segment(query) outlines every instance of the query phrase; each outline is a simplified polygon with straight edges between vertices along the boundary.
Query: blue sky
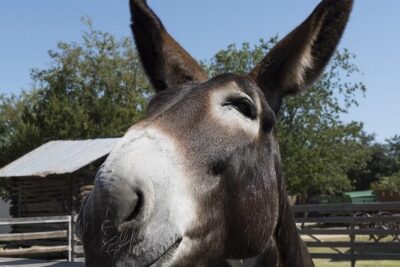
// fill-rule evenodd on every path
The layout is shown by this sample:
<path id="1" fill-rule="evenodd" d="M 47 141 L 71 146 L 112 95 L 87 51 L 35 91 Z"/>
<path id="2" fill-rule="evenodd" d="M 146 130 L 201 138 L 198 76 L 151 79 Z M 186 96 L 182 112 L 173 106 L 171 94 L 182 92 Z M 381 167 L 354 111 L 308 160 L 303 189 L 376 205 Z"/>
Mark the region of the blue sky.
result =
<path id="1" fill-rule="evenodd" d="M 20 93 L 22 89 L 27 90 L 31 88 L 29 72 L 31 68 L 43 68 L 50 62 L 47 51 L 56 47 L 57 41 L 80 41 L 82 32 L 86 29 L 80 22 L 80 18 L 85 15 L 92 18 L 95 28 L 110 32 L 118 36 L 130 35 L 129 23 L 128 0 L 15 0 L 0 0 L 0 93 Z M 194 1 L 172 0 L 149 0 L 150 4 L 159 15 L 172 35 L 197 59 L 209 59 L 219 50 L 231 43 L 239 44 L 245 41 L 256 44 L 260 37 L 268 38 L 277 34 L 281 37 L 290 31 L 308 15 L 319 1 L 315 0 L 251 0 L 201 0 Z M 364 122 L 366 131 L 376 133 L 378 142 L 400 133 L 400 22 L 398 16 L 400 0 L 368 1 L 357 0 L 345 35 L 340 46 L 348 48 L 358 56 L 355 62 L 364 74 L 353 79 L 365 82 L 368 90 L 365 98 L 360 99 L 360 106 L 351 110 L 343 119 L 347 121 L 355 120 Z"/>

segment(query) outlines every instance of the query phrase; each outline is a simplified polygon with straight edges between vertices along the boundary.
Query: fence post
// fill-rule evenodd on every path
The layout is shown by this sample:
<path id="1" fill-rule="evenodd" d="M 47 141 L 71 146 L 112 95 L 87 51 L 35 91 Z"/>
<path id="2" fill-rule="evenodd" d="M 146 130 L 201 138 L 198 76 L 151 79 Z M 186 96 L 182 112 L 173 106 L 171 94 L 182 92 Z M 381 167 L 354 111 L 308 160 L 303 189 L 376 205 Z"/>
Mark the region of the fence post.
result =
<path id="1" fill-rule="evenodd" d="M 354 243 L 355 239 L 354 228 L 355 230 L 354 221 L 354 211 L 352 208 L 351 215 L 351 223 L 350 227 L 351 231 L 350 238 L 350 243 L 351 247 L 350 248 L 350 252 L 352 256 L 351 263 L 351 267 L 355 267 L 356 263 L 355 254 Z"/>
<path id="2" fill-rule="evenodd" d="M 70 214 L 68 217 L 68 262 L 72 262 L 73 261 L 72 248 L 72 239 L 73 235 L 72 230 L 72 218 L 73 218 Z"/>
<path id="3" fill-rule="evenodd" d="M 74 262 L 75 254 L 75 219 L 76 215 L 74 211 L 73 210 L 71 217 L 71 262 Z"/>

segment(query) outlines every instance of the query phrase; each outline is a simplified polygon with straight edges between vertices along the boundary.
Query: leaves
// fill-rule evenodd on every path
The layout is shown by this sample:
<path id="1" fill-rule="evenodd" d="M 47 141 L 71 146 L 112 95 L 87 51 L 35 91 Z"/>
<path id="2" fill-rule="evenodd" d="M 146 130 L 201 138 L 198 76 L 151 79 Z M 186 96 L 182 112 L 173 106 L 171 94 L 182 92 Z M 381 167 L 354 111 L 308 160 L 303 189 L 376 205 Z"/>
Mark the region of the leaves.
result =
<path id="1" fill-rule="evenodd" d="M 397 135 L 392 138 L 387 140 L 385 144 L 372 143 L 374 137 L 368 137 L 365 141 L 368 145 L 368 152 L 371 156 L 367 161 L 365 165 L 361 168 L 358 166 L 349 170 L 348 174 L 353 180 L 355 186 L 360 190 L 365 190 L 370 189 L 371 184 L 375 184 L 378 183 L 384 179 L 384 177 L 390 177 L 394 175 L 400 171 L 400 139 L 398 135 Z"/>
<path id="2" fill-rule="evenodd" d="M 122 136 L 131 125 L 141 117 L 149 97 L 152 93 L 150 86 L 141 68 L 140 62 L 131 38 L 123 38 L 119 40 L 107 33 L 93 29 L 90 22 L 86 21 L 89 30 L 83 33 L 83 44 L 59 42 L 56 50 L 49 51 L 50 63 L 45 69 L 34 69 L 31 74 L 34 85 L 33 91 L 23 94 L 19 97 L 14 96 L 8 97 L 4 96 L 0 97 L 0 167 L 13 160 L 45 142 L 58 139 L 79 139 Z"/>
<path id="3" fill-rule="evenodd" d="M 375 190 L 385 190 L 389 191 L 400 192 L 400 172 L 397 172 L 390 176 L 384 177 L 381 179 L 379 183 L 373 183 L 372 185 L 372 189 Z"/>
<path id="4" fill-rule="evenodd" d="M 46 142 L 57 139 L 78 139 L 121 136 L 136 121 L 141 117 L 149 97 L 153 92 L 142 70 L 140 62 L 131 38 L 123 38 L 118 40 L 110 34 L 93 29 L 90 20 L 83 19 L 88 29 L 83 35 L 82 44 L 59 42 L 56 50 L 49 51 L 50 63 L 45 69 L 34 69 L 31 74 L 34 86 L 30 92 L 25 92 L 18 96 L 0 96 L 0 167 Z M 293 194 L 301 194 L 304 198 L 320 194 L 334 194 L 349 190 L 354 186 L 361 189 L 369 187 L 370 183 L 392 175 L 400 170 L 400 135 L 388 140 L 386 145 L 372 144 L 373 137 L 364 133 L 362 123 L 358 122 L 345 123 L 341 119 L 351 107 L 358 105 L 358 98 L 365 94 L 366 87 L 361 83 L 353 81 L 359 71 L 353 63 L 354 56 L 347 49 L 335 53 L 331 63 L 319 81 L 305 94 L 286 99 L 279 115 L 278 132 L 285 175 L 289 191 Z M 246 74 L 259 62 L 277 41 L 277 36 L 266 41 L 262 39 L 255 47 L 246 42 L 240 46 L 230 45 L 202 64 L 212 76 L 227 72 Z"/>

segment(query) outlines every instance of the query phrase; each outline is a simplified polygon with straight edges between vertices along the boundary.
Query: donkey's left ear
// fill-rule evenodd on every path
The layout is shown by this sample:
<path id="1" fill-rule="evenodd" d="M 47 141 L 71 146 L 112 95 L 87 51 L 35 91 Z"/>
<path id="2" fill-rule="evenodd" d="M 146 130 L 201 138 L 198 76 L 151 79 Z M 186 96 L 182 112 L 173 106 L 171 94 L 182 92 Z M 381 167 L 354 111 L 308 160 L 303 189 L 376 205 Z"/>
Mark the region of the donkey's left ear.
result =
<path id="1" fill-rule="evenodd" d="M 208 80 L 208 75 L 203 69 L 174 39 L 167 31 L 158 17 L 148 5 L 146 0 L 130 0 L 130 6 L 132 17 L 132 29 L 143 67 L 156 91 L 160 91 L 188 82 L 201 82 Z"/>
<path id="2" fill-rule="evenodd" d="M 263 90 L 272 108 L 277 111 L 279 108 L 282 97 L 288 94 L 298 92 L 305 89 L 318 79 L 324 68 L 328 63 L 336 48 L 341 38 L 348 20 L 353 4 L 353 0 L 323 0 L 307 19 L 275 46 L 270 52 L 253 70 L 249 75 Z"/>

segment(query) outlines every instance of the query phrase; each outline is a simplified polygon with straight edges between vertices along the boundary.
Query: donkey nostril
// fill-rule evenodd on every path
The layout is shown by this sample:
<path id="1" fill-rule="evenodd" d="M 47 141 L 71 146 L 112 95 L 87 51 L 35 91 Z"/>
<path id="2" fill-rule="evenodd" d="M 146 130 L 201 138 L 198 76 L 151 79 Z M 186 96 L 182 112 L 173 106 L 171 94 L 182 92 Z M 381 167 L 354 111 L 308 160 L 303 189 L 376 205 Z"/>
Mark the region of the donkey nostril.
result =
<path id="1" fill-rule="evenodd" d="M 135 200 L 133 204 L 132 202 L 132 210 L 123 221 L 128 222 L 135 220 L 137 220 L 140 215 L 144 205 L 144 200 L 143 193 L 141 192 L 136 192 L 136 202 Z"/>

